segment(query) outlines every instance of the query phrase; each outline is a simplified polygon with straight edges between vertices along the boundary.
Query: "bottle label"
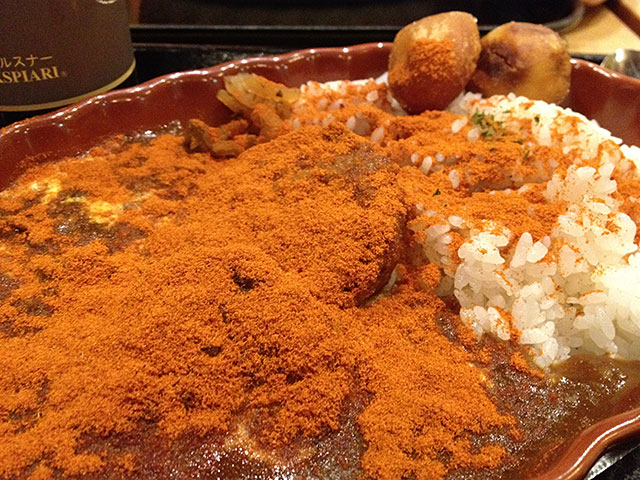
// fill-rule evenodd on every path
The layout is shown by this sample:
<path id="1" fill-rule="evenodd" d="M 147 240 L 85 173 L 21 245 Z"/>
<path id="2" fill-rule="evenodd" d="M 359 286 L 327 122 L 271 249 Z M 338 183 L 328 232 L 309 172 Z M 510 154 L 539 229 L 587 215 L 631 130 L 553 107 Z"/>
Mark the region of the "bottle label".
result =
<path id="1" fill-rule="evenodd" d="M 132 49 L 125 0 L 84 0 L 80 2 L 65 0 L 40 0 L 36 2 L 21 0 L 3 0 L 3 13 L 0 17 L 0 29 L 3 33 L 3 40 L 0 44 L 0 111 L 25 111 L 59 107 L 114 88 L 128 78 L 136 66 Z M 28 8 L 25 3 L 35 5 Z"/>

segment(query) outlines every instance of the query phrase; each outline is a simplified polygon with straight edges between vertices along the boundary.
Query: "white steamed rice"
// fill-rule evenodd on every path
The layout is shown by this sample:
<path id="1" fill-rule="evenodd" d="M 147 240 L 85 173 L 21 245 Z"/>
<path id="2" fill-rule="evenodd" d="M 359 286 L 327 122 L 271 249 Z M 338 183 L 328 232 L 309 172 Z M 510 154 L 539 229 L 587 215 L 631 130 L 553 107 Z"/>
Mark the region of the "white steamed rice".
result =
<path id="1" fill-rule="evenodd" d="M 424 236 L 423 252 L 425 260 L 439 265 L 444 277 L 436 292 L 444 296 L 454 295 L 460 303 L 462 320 L 472 327 L 479 336 L 489 333 L 508 341 L 515 333 L 521 343 L 530 347 L 539 366 L 546 367 L 579 352 L 602 354 L 628 359 L 640 359 L 640 253 L 635 243 L 636 225 L 630 217 L 619 210 L 620 202 L 616 198 L 617 183 L 611 176 L 637 175 L 640 164 L 640 147 L 625 145 L 596 123 L 571 110 L 513 95 L 484 98 L 467 92 L 450 104 L 449 111 L 466 116 L 453 122 L 451 132 L 457 134 L 469 123 L 469 118 L 477 111 L 490 115 L 512 129 L 518 129 L 527 140 L 542 145 L 560 147 L 565 154 L 571 153 L 576 160 L 563 177 L 556 173 L 545 179 L 544 172 L 552 172 L 558 164 L 540 165 L 541 178 L 512 178 L 515 185 L 524 191 L 529 181 L 546 184 L 545 196 L 550 201 L 566 201 L 566 211 L 558 217 L 551 234 L 537 241 L 527 232 L 517 237 L 505 226 L 486 221 L 481 228 L 456 215 L 440 218 L 431 218 Z M 365 118 L 356 114 L 347 121 L 348 128 L 376 143 L 383 142 L 384 127 L 372 129 Z M 444 165 L 455 166 L 456 158 L 445 158 L 442 154 L 422 158 L 415 153 L 409 161 L 427 175 Z M 327 88 L 340 92 L 345 83 L 318 84 L 312 82 L 303 87 L 303 101 L 322 101 L 322 90 Z M 452 169 L 447 172 L 453 188 L 457 188 L 465 172 Z M 464 241 L 453 255 L 450 248 L 452 231 L 463 237 Z M 320 107 L 330 113 L 321 124 L 332 121 L 331 111 L 340 108 L 340 100 Z M 416 204 L 417 215 L 437 217 L 437 213 Z M 479 141 L 481 136 L 478 128 L 470 128 L 467 137 L 469 141 Z M 365 99 L 373 105 L 382 101 L 377 92 L 372 92 Z M 387 97 L 396 113 L 403 114 L 395 102 Z"/>

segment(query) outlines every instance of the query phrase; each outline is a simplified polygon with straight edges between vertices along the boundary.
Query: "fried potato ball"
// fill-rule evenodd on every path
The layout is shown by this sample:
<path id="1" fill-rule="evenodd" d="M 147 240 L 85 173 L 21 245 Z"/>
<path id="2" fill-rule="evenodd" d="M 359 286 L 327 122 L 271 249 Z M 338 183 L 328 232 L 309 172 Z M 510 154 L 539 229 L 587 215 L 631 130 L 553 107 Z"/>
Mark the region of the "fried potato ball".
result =
<path id="1" fill-rule="evenodd" d="M 556 103 L 561 102 L 568 93 L 570 85 L 571 65 L 566 43 L 557 33 L 546 27 L 530 23 L 510 22 L 494 29 L 481 39 L 482 49 L 476 70 L 469 85 L 470 89 L 481 93 L 486 96 L 513 92 L 533 99 Z"/>
<path id="2" fill-rule="evenodd" d="M 463 90 L 474 72 L 481 48 L 476 19 L 468 13 L 452 11 L 427 17 L 410 24 L 399 31 L 394 40 L 389 62 L 389 83 L 393 95 L 408 113 L 416 114 L 431 109 L 443 109 Z"/>

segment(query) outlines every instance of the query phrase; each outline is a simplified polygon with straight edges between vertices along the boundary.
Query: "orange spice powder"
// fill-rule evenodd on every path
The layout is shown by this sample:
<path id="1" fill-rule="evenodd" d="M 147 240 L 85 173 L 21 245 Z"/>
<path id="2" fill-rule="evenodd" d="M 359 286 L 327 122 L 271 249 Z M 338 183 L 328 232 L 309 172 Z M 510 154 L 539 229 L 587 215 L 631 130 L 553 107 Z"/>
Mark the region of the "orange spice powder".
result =
<path id="1" fill-rule="evenodd" d="M 433 292 L 440 280 L 440 271 L 432 265 L 415 266 L 414 251 L 421 229 L 410 227 L 431 217 L 416 217 L 416 204 L 436 213 L 432 220 L 456 214 L 477 225 L 489 220 L 508 228 L 516 237 L 528 230 L 536 240 L 549 234 L 563 205 L 546 203 L 535 185 L 522 194 L 484 190 L 514 188 L 536 180 L 550 158 L 564 158 L 557 148 L 528 146 L 513 132 L 469 144 L 470 124 L 454 133 L 450 127 L 460 116 L 436 111 L 399 119 L 377 108 L 360 106 L 361 96 L 378 90 L 372 89 L 346 92 L 351 102 L 333 111 L 311 107 L 281 116 L 275 106 L 260 105 L 226 127 L 212 128 L 193 122 L 187 135 L 190 148 L 214 153 L 186 152 L 182 137 L 163 136 L 147 144 L 120 145 L 121 138 L 94 150 L 86 157 L 33 168 L 0 201 L 0 357 L 7 360 L 0 366 L 0 475 L 42 478 L 122 472 L 124 476 L 141 474 L 147 458 L 142 450 L 114 446 L 123 438 L 142 438 L 169 451 L 192 440 L 213 441 L 220 452 L 236 444 L 259 453 L 275 465 L 295 455 L 313 459 L 314 441 L 340 431 L 351 411 L 356 421 L 361 451 L 359 475 L 378 478 L 442 478 L 458 470 L 498 468 L 509 453 L 491 437 L 506 430 L 518 441 L 517 421 L 496 407 L 483 367 L 493 355 L 490 349 L 477 347 L 472 331 L 454 321 L 457 342 L 443 331 L 441 319 L 455 314 Z M 373 143 L 340 126 L 357 114 L 372 130 L 385 129 L 379 142 Z M 451 63 L 447 44 L 423 45 L 416 58 L 426 55 Z M 516 351 L 511 358 L 511 368 L 533 377 L 539 376 Z M 428 176 L 418 169 L 427 156 L 434 162 Z M 463 239 L 454 233 L 450 248 L 456 252 Z M 400 276 L 392 291 L 383 288 L 394 274 Z M 325 107 L 341 95 L 327 92 Z M 460 176 L 459 186 L 451 183 L 452 172 Z M 488 438 L 480 448 L 474 442 L 478 437 Z M 304 126 L 327 120 L 327 126 Z"/>
<path id="2" fill-rule="evenodd" d="M 482 435 L 513 424 L 513 418 L 498 412 L 485 391 L 484 378 L 471 366 L 474 355 L 443 337 L 435 320 L 445 306 L 432 292 L 440 273 L 423 271 L 392 296 L 358 307 L 386 282 L 396 264 L 404 260 L 407 208 L 396 178 L 399 168 L 383 155 L 383 150 L 336 125 L 323 129 L 311 126 L 246 151 L 239 158 L 217 163 L 206 154 L 186 153 L 179 137 L 163 136 L 147 145 L 96 148 L 86 159 L 73 159 L 32 169 L 0 202 L 2 242 L 3 300 L 0 310 L 0 438 L 0 475 L 9 476 L 31 472 L 37 477 L 97 474 L 124 465 L 130 473 L 144 467 L 144 459 L 128 451 L 92 451 L 83 439 L 107 439 L 148 428 L 168 443 L 190 436 L 232 433 L 242 421 L 262 448 L 276 449 L 337 430 L 352 397 L 364 397 L 357 420 L 366 447 L 361 466 L 366 475 L 382 478 L 428 474 L 437 479 L 456 468 L 496 466 L 507 453 L 497 444 L 473 453 L 468 435 Z"/>

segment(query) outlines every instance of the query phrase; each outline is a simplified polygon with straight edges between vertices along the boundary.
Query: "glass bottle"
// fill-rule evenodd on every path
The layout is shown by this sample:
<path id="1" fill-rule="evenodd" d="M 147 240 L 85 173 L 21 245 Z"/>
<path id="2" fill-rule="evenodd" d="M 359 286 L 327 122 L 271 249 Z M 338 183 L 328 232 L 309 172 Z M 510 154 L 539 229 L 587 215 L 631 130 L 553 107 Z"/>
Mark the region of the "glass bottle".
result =
<path id="1" fill-rule="evenodd" d="M 0 126 L 31 116 L 67 105 L 109 90 L 123 84 L 136 68 L 129 29 L 126 0 L 1 0 L 0 21 Z"/>

